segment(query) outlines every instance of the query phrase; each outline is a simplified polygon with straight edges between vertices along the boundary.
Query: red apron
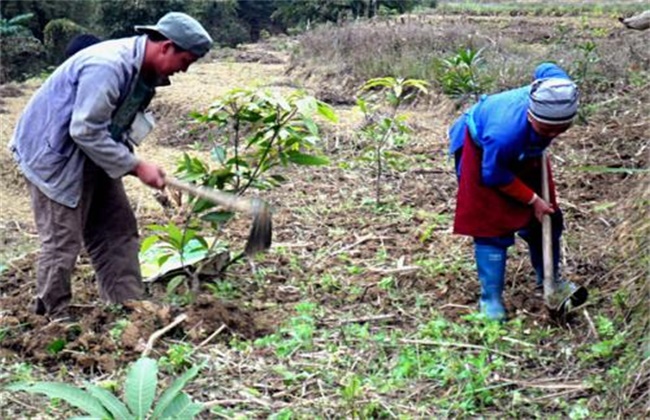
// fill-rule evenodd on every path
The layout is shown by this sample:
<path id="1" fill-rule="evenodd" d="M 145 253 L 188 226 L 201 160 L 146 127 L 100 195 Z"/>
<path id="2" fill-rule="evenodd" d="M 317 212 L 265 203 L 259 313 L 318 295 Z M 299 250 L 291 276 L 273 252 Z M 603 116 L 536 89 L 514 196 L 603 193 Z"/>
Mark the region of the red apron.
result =
<path id="1" fill-rule="evenodd" d="M 499 191 L 497 187 L 490 187 L 483 185 L 481 174 L 482 150 L 476 146 L 467 131 L 461 157 L 461 171 L 454 223 L 454 233 L 464 235 L 487 238 L 504 236 L 513 233 L 529 224 L 534 217 L 533 207 L 520 202 Z M 511 169 L 518 178 L 541 197 L 541 159 L 527 159 Z M 548 164 L 550 201 L 557 209 L 554 184 L 550 164 Z"/>

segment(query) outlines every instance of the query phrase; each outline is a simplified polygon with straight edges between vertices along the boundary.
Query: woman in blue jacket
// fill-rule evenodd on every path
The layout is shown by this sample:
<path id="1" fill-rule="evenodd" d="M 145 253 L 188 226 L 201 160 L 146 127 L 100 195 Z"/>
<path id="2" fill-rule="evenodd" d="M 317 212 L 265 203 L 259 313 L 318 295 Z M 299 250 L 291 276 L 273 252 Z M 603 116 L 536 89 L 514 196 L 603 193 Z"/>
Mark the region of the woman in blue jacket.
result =
<path id="1" fill-rule="evenodd" d="M 562 215 L 557 205 L 549 163 L 540 161 L 544 151 L 555 137 L 569 129 L 578 109 L 578 90 L 565 71 L 555 64 L 545 63 L 536 68 L 533 84 L 492 95 L 485 95 L 453 124 L 449 131 L 450 151 L 454 156 L 459 185 L 453 232 L 473 237 L 478 275 L 481 286 L 480 310 L 491 319 L 504 320 L 506 314 L 502 298 L 504 286 L 507 248 L 514 244 L 514 234 L 518 233 L 528 243 L 531 262 L 537 273 L 537 282 L 540 287 L 544 278 L 542 252 L 541 221 L 544 214 L 551 215 L 553 231 L 554 276 L 558 282 L 559 240 L 563 229 Z M 541 199 L 541 164 L 549 165 L 550 203 Z"/>

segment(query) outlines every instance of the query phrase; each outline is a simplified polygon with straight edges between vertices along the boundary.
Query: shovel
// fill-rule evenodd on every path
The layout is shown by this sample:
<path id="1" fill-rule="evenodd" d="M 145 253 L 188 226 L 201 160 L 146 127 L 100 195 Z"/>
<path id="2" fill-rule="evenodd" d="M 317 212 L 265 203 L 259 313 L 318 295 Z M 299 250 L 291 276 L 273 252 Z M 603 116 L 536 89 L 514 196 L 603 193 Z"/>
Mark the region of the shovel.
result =
<path id="1" fill-rule="evenodd" d="M 551 236 L 552 232 L 551 219 L 549 215 L 545 214 L 542 221 L 542 242 L 544 273 L 543 285 L 544 291 L 544 300 L 547 308 L 552 318 L 557 319 L 562 319 L 573 309 L 585 303 L 588 297 L 588 293 L 587 289 L 570 281 L 556 282 L 553 264 L 553 249 Z M 542 156 L 542 198 L 548 203 L 550 203 L 548 164 L 545 152 Z"/>
<path id="2" fill-rule="evenodd" d="M 271 211 L 268 205 L 262 200 L 255 198 L 249 199 L 210 188 L 194 185 L 177 179 L 172 177 L 165 177 L 165 185 L 220 205 L 229 210 L 233 210 L 249 214 L 253 216 L 253 221 L 244 252 L 249 256 L 270 248 L 272 240 L 272 224 Z"/>

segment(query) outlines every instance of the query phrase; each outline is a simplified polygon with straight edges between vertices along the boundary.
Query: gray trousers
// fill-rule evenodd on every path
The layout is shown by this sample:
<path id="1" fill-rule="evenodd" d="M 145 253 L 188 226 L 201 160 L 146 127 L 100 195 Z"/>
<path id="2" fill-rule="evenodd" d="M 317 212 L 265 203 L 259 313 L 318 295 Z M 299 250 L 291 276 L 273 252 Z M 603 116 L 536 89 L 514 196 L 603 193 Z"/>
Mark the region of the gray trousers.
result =
<path id="1" fill-rule="evenodd" d="M 119 303 L 131 299 L 140 299 L 144 291 L 138 258 L 139 240 L 136 218 L 130 206 L 121 180 L 111 179 L 104 171 L 88 160 L 85 165 L 82 197 L 77 208 L 69 208 L 50 199 L 31 183 L 29 185 L 35 220 L 41 245 L 37 268 L 37 294 L 34 310 L 41 315 L 60 315 L 66 311 L 71 299 L 71 275 L 82 246 L 86 248 L 95 271 L 101 299 L 110 303 Z"/>

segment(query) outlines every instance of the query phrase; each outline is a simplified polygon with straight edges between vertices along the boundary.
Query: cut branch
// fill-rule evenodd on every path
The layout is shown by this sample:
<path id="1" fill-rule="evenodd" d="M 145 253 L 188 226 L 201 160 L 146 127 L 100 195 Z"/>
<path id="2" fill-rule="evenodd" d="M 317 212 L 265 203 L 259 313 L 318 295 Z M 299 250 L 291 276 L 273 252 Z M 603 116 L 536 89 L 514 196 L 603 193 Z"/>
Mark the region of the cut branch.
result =
<path id="1" fill-rule="evenodd" d="M 146 346 L 142 353 L 142 357 L 147 357 L 153 349 L 153 346 L 158 339 L 176 326 L 187 319 L 187 314 L 181 314 L 174 319 L 170 324 L 152 333 L 147 342 Z"/>

